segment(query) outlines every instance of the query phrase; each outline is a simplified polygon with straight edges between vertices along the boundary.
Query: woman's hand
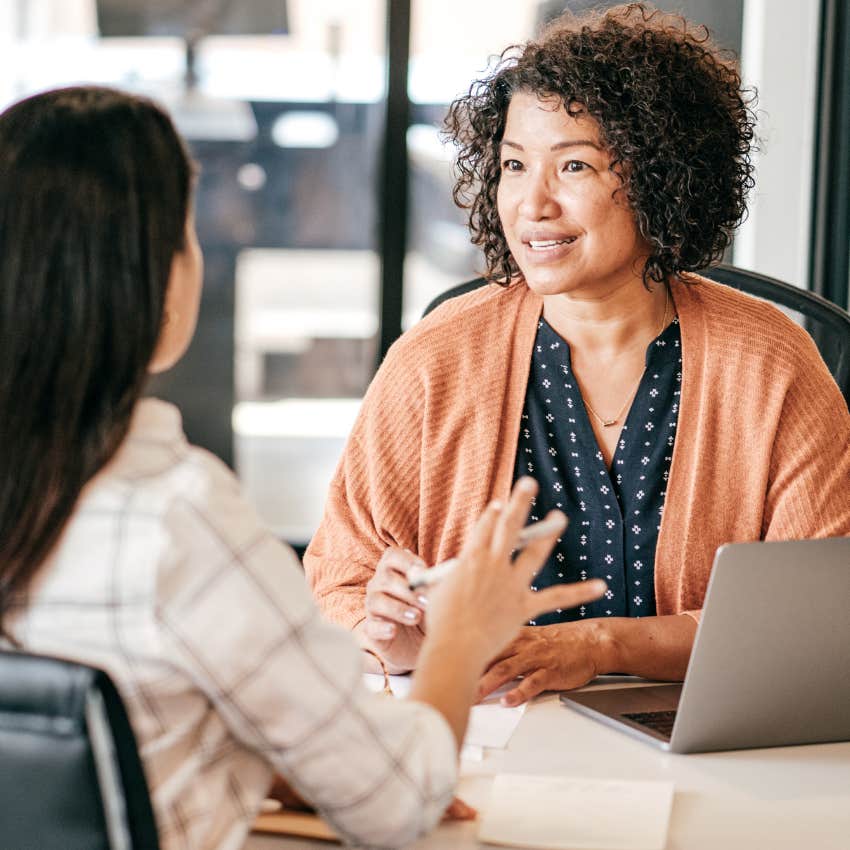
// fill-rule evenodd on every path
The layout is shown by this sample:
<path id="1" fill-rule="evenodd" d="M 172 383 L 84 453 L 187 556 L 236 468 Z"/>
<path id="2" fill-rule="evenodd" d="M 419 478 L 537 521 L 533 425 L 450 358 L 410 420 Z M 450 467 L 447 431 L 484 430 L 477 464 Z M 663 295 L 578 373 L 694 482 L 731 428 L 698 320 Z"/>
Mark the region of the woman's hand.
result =
<path id="1" fill-rule="evenodd" d="M 291 811 L 312 812 L 316 811 L 311 804 L 298 794 L 289 783 L 289 781 L 279 774 L 275 774 L 270 788 L 267 793 L 267 799 L 274 800 L 280 803 L 283 808 Z"/>
<path id="2" fill-rule="evenodd" d="M 553 511 L 545 518 L 550 521 L 561 520 L 560 528 L 556 525 L 548 536 L 531 541 L 514 559 L 513 553 L 538 486 L 531 478 L 521 478 L 515 486 L 507 506 L 491 502 L 475 527 L 455 569 L 437 585 L 429 589 L 429 631 L 452 636 L 452 640 L 460 646 L 474 645 L 476 649 L 480 647 L 491 657 L 493 651 L 505 646 L 517 635 L 521 623 L 557 608 L 570 608 L 599 597 L 605 590 L 605 583 L 598 580 L 558 585 L 536 592 L 531 590 L 531 581 L 549 554 L 556 539 L 566 525 L 566 519 L 560 511 Z"/>
<path id="3" fill-rule="evenodd" d="M 603 625 L 592 621 L 583 621 L 545 626 L 524 627 L 513 641 L 491 661 L 479 685 L 479 700 L 521 675 L 523 680 L 502 698 L 502 703 L 509 706 L 518 705 L 547 690 L 567 690 L 581 687 L 604 671 L 601 656 L 603 641 Z"/>
<path id="4" fill-rule="evenodd" d="M 508 504 L 491 503 L 485 510 L 460 554 L 457 565 L 437 584 L 428 588 L 428 635 L 423 644 L 410 698 L 432 705 L 446 718 L 460 748 L 464 737 L 470 705 L 475 701 L 479 681 L 488 661 L 516 636 L 523 622 L 557 608 L 570 608 L 597 598 L 606 590 L 605 582 L 597 580 L 555 586 L 536 592 L 530 589 L 531 580 L 539 570 L 566 524 L 566 518 L 557 510 L 546 517 L 552 520 L 551 534 L 531 541 L 515 559 L 513 553 L 538 486 L 532 479 L 522 478 L 515 484 Z"/>
<path id="5" fill-rule="evenodd" d="M 464 821 L 476 819 L 478 813 L 476 809 L 470 806 L 458 797 L 454 797 L 444 813 L 442 821 Z"/>
<path id="6" fill-rule="evenodd" d="M 384 660 L 389 673 L 409 672 L 414 667 L 424 635 L 424 610 L 428 599 L 419 591 L 410 591 L 406 577 L 409 569 L 414 566 L 424 566 L 423 561 L 407 550 L 391 547 L 384 552 L 376 568 L 374 575 L 367 585 L 365 603 L 366 617 L 359 629 L 367 647 L 375 651 Z"/>

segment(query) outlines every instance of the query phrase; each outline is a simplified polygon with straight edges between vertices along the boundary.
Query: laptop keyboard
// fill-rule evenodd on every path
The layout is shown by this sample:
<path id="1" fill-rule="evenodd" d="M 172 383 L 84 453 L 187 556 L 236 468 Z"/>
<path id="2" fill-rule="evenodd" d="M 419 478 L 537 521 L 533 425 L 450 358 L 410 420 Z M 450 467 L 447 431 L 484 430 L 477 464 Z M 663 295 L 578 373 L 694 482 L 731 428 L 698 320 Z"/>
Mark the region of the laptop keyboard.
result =
<path id="1" fill-rule="evenodd" d="M 668 739 L 671 737 L 676 715 L 676 710 L 666 710 L 662 711 L 625 713 L 622 716 L 633 722 L 651 729 L 660 734 Z"/>

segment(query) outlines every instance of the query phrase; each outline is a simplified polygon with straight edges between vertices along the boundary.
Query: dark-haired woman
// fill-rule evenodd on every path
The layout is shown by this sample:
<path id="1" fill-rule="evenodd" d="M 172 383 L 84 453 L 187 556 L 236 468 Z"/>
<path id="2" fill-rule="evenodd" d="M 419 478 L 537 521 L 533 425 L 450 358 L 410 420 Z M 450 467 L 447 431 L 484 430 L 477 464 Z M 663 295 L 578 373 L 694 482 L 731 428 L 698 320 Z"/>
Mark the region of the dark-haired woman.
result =
<path id="1" fill-rule="evenodd" d="M 436 564 L 460 546 L 482 505 L 505 494 L 518 475 L 534 475 L 541 486 L 533 517 L 553 507 L 567 512 L 571 523 L 532 586 L 535 591 L 563 582 L 604 578 L 609 590 L 597 603 L 533 619 L 514 643 L 495 657 L 480 685 L 482 695 L 517 676 L 523 679 L 504 699 L 514 705 L 546 689 L 569 689 L 609 671 L 677 681 L 684 676 L 716 548 L 724 542 L 850 535 L 850 414 L 810 337 L 774 308 L 693 274 L 720 257 L 746 208 L 754 117 L 737 73 L 703 32 L 674 17 L 634 4 L 557 22 L 538 40 L 506 52 L 500 65 L 451 106 L 446 126 L 459 151 L 455 198 L 469 208 L 473 241 L 482 248 L 491 285 L 445 303 L 395 344 L 369 390 L 330 491 L 323 521 L 304 563 L 321 607 L 397 670 L 414 668 L 428 618 L 426 609 L 403 579 L 412 563 Z M 770 605 L 770 588 L 752 605 Z"/>
<path id="2" fill-rule="evenodd" d="M 488 658 L 511 640 L 524 620 L 548 608 L 580 604 L 600 595 L 604 585 L 561 587 L 536 598 L 527 585 L 552 547 L 554 535 L 531 544 L 513 567 L 509 555 L 537 487 L 528 479 L 519 482 L 506 504 L 488 506 L 453 575 L 430 596 L 431 626 L 410 701 L 398 702 L 367 692 L 361 683 L 361 654 L 353 638 L 320 618 L 294 556 L 261 525 L 224 465 L 186 442 L 175 407 L 139 396 L 148 373 L 167 369 L 181 357 L 193 334 L 201 286 L 201 260 L 190 211 L 191 162 L 168 117 L 148 101 L 107 89 L 71 88 L 30 97 L 0 115 L 0 508 L 0 633 L 6 645 L 81 660 L 108 670 L 123 694 L 135 730 L 153 799 L 163 850 L 221 850 L 240 847 L 276 770 L 323 813 L 346 843 L 401 847 L 432 826 L 450 803 L 468 710 Z M 456 622 L 469 602 L 476 610 L 459 632 Z"/>

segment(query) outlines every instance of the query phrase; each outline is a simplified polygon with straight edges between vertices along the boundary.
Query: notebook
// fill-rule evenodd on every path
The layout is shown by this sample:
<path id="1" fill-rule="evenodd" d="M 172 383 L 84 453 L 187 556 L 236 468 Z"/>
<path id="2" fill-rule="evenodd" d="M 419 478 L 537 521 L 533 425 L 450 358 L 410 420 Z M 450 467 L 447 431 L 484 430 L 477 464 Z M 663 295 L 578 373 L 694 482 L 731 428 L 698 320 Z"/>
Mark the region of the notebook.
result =
<path id="1" fill-rule="evenodd" d="M 478 837 L 483 842 L 520 848 L 540 848 L 544 850 L 663 850 L 667 842 L 667 834 L 673 798 L 672 782 L 586 779 L 575 777 L 509 774 L 500 774 L 495 777 L 490 799 L 481 818 Z"/>

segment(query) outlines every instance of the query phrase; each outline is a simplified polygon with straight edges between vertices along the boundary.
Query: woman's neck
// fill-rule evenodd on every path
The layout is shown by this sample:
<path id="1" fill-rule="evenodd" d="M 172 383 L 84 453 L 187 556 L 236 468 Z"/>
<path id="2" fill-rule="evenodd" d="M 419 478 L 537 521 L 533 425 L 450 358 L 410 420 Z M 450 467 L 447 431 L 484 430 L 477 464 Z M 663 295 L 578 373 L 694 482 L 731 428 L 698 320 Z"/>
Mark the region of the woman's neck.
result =
<path id="1" fill-rule="evenodd" d="M 543 315 L 552 328 L 569 343 L 572 356 L 590 357 L 597 361 L 615 361 L 621 357 L 639 352 L 642 356 L 647 346 L 673 317 L 674 309 L 665 286 L 655 283 L 649 292 L 639 279 L 604 293 L 590 292 L 556 294 L 544 296 Z"/>

